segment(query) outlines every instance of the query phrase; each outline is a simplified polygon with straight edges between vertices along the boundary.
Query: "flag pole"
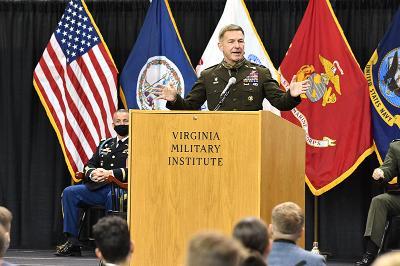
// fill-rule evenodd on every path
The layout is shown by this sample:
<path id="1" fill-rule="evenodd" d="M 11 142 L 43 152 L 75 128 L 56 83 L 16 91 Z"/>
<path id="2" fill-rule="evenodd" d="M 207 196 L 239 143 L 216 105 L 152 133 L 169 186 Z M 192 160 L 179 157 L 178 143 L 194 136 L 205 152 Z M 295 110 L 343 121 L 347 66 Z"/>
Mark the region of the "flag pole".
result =
<path id="1" fill-rule="evenodd" d="M 314 235 L 313 246 L 311 252 L 316 254 L 320 254 L 320 252 L 318 246 L 318 230 L 319 226 L 318 221 L 319 214 L 318 209 L 318 196 L 315 196 L 314 194 L 314 212 L 313 210 L 314 216 Z"/>
<path id="2" fill-rule="evenodd" d="M 314 242 L 318 242 L 318 196 L 314 196 Z"/>

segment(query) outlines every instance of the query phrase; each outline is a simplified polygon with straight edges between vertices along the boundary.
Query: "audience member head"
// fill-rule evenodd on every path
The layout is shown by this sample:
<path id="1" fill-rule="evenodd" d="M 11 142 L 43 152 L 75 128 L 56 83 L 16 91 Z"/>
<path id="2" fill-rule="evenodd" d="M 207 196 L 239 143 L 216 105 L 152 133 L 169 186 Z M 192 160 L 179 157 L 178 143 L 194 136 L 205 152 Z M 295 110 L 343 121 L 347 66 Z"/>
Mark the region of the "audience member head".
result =
<path id="1" fill-rule="evenodd" d="M 1 224 L 0 226 L 0 266 L 1 264 L 2 258 L 3 258 L 5 254 L 8 247 L 7 242 L 6 236 L 6 232 L 3 226 Z"/>
<path id="2" fill-rule="evenodd" d="M 296 204 L 292 202 L 286 202 L 278 205 L 273 208 L 272 213 L 272 224 L 270 227 L 273 239 L 285 239 L 289 240 L 296 241 L 301 237 L 304 227 L 304 214 L 301 208 Z"/>
<path id="3" fill-rule="evenodd" d="M 7 250 L 10 242 L 10 236 L 12 217 L 12 213 L 6 208 L 2 206 L 0 206 L 0 227 L 2 226 L 5 232 L 4 235 L 6 239 L 7 248 L 6 248 Z"/>
<path id="4" fill-rule="evenodd" d="M 385 254 L 377 258 L 373 264 L 371 265 L 374 266 L 399 266 L 400 264 L 400 252 L 398 251 L 394 251 Z"/>
<path id="5" fill-rule="evenodd" d="M 6 232 L 10 232 L 11 228 L 12 217 L 12 213 L 6 208 L 2 206 L 0 206 L 0 225 L 2 225 L 6 231 Z"/>
<path id="6" fill-rule="evenodd" d="M 233 230 L 233 237 L 241 242 L 245 248 L 249 249 L 251 253 L 255 251 L 261 255 L 265 257 L 268 255 L 271 246 L 270 241 L 268 230 L 266 224 L 261 220 L 255 217 L 248 217 L 239 221 L 235 226 Z"/>
<path id="7" fill-rule="evenodd" d="M 93 227 L 93 233 L 95 241 L 97 247 L 95 252 L 96 252 L 97 257 L 109 263 L 118 264 L 123 264 L 129 262 L 131 254 L 133 253 L 133 243 L 131 242 L 127 222 L 120 217 L 116 216 L 107 216 L 100 219 Z"/>
<path id="8" fill-rule="evenodd" d="M 235 240 L 216 232 L 205 232 L 197 235 L 192 238 L 189 244 L 187 258 L 186 266 L 239 266 L 243 258 L 247 255 L 245 251 L 241 244 Z"/>

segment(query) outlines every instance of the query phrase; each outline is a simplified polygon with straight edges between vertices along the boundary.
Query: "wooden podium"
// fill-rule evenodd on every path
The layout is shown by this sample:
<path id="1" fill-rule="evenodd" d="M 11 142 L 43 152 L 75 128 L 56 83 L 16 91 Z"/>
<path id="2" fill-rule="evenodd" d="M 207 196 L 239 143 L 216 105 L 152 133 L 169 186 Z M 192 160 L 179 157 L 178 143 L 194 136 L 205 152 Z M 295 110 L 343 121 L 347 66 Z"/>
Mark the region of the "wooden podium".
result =
<path id="1" fill-rule="evenodd" d="M 135 249 L 131 265 L 140 266 L 172 266 L 183 265 L 188 241 L 195 233 L 205 230 L 221 231 L 229 235 L 235 223 L 241 218 L 247 216 L 257 216 L 270 223 L 270 216 L 273 206 L 284 201 L 294 201 L 304 209 L 305 143 L 305 135 L 302 129 L 267 111 L 249 112 L 145 111 L 131 110 L 130 114 L 129 195 L 128 220 Z M 304 237 L 299 244 L 304 246 Z"/>

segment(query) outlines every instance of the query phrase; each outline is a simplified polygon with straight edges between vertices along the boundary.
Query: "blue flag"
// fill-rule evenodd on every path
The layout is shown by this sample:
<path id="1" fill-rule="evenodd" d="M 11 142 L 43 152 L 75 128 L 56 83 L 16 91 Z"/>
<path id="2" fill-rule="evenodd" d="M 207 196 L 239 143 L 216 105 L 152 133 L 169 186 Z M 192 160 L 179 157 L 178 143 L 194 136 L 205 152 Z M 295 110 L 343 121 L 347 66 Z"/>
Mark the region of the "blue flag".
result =
<path id="1" fill-rule="evenodd" d="M 371 102 L 371 110 L 373 126 L 373 136 L 380 164 L 386 155 L 390 143 L 393 139 L 400 138 L 400 70 L 399 66 L 400 46 L 400 8 L 395 15 L 391 25 L 372 56 L 367 65 L 364 72 L 369 84 L 369 90 Z"/>
<path id="2" fill-rule="evenodd" d="M 196 80 L 195 72 L 190 63 L 168 4 L 167 0 L 153 0 L 150 6 L 140 33 L 121 74 L 120 82 L 123 90 L 126 103 L 128 108 L 133 109 L 156 110 L 165 109 L 166 100 L 155 100 L 156 96 L 152 92 L 153 88 L 160 86 L 170 85 L 177 88 L 179 94 L 183 96 L 189 91 Z"/>

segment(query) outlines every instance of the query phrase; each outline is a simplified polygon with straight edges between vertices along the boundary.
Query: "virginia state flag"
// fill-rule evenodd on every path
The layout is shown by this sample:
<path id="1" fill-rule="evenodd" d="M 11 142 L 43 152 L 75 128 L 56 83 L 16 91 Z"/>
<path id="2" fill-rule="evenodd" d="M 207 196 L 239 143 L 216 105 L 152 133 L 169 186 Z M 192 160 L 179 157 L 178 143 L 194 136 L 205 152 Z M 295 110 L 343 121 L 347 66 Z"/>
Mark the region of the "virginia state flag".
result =
<path id="1" fill-rule="evenodd" d="M 370 59 L 364 71 L 366 77 L 369 85 L 369 91 L 371 102 L 371 110 L 373 129 L 373 136 L 379 161 L 382 163 L 382 159 L 385 157 L 388 150 L 389 144 L 393 139 L 400 138 L 400 86 L 400 70 L 399 66 L 400 46 L 400 8 L 395 15 L 392 24 Z"/>
<path id="2" fill-rule="evenodd" d="M 279 76 L 255 28 L 245 4 L 243 0 L 227 0 L 223 13 L 205 50 L 196 69 L 197 76 L 200 76 L 201 71 L 222 61 L 223 55 L 218 46 L 219 41 L 218 36 L 221 29 L 228 24 L 235 24 L 241 26 L 244 31 L 245 39 L 245 55 L 246 59 L 254 63 L 263 65 L 269 69 L 273 78 L 278 80 Z M 269 110 L 279 115 L 280 114 L 279 110 L 274 107 L 265 99 L 263 105 L 265 110 Z"/>
<path id="3" fill-rule="evenodd" d="M 168 0 L 153 0 L 147 13 L 145 20 L 138 37 L 121 74 L 120 82 L 124 93 L 123 97 L 126 104 L 130 109 L 137 109 L 154 110 L 165 109 L 166 100 L 155 100 L 156 96 L 153 93 L 152 89 L 158 86 L 171 85 L 177 89 L 179 94 L 182 96 L 189 90 L 197 79 L 193 68 L 190 63 L 168 4 Z"/>
<path id="4" fill-rule="evenodd" d="M 314 195 L 319 195 L 329 190 L 349 176 L 362 161 L 366 157 L 373 152 L 372 145 L 370 107 L 367 82 L 350 48 L 328 0 L 310 0 L 301 23 L 297 31 L 290 47 L 280 67 L 282 85 L 286 90 L 295 74 L 297 81 L 309 80 L 311 87 L 302 97 L 302 102 L 290 112 L 281 112 L 283 117 L 298 125 L 302 126 L 306 133 L 306 182 Z"/>

